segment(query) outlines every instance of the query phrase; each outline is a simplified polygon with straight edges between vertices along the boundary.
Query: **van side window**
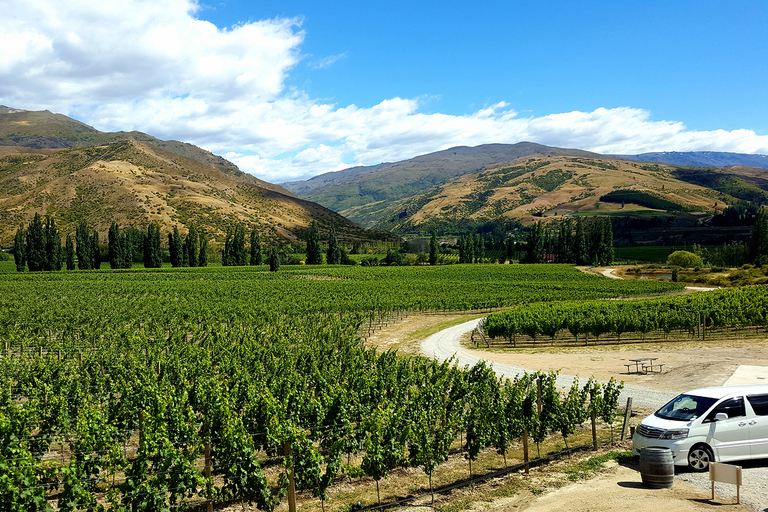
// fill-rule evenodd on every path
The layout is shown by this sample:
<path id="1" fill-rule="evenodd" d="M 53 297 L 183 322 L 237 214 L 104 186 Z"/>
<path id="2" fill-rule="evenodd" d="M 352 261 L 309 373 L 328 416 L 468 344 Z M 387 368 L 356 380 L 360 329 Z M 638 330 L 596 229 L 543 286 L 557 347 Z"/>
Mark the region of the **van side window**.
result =
<path id="1" fill-rule="evenodd" d="M 756 415 L 764 416 L 768 415 L 768 394 L 763 394 L 761 395 L 748 395 L 747 397 Z"/>
<path id="2" fill-rule="evenodd" d="M 707 417 L 705 421 L 713 421 L 717 413 L 725 413 L 730 418 L 745 416 L 745 407 L 743 397 L 736 397 L 724 401 L 714 408 Z"/>

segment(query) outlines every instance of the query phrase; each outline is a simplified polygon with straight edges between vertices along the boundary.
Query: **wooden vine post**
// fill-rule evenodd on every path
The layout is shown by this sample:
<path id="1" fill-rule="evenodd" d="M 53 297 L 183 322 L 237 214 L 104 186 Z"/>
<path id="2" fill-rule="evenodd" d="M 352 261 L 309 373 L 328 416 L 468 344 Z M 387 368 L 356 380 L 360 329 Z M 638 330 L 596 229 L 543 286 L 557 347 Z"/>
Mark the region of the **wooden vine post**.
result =
<path id="1" fill-rule="evenodd" d="M 592 434 L 593 444 L 593 449 L 595 452 L 598 448 L 596 429 L 596 412 L 594 408 L 595 407 L 591 407 L 591 413 L 590 411 L 591 421 Z"/>
<path id="2" fill-rule="evenodd" d="M 296 512 L 296 498 L 295 487 L 294 470 L 293 466 L 288 469 L 288 477 L 289 481 L 288 490 L 288 496 L 289 512 Z M 291 441 L 286 441 L 284 445 L 284 454 L 289 458 L 292 454 Z"/>
<path id="3" fill-rule="evenodd" d="M 528 474 L 529 472 L 529 455 L 528 436 L 528 432 L 527 427 L 523 433 L 523 441 L 524 461 L 525 465 L 524 466 L 525 473 Z"/>
<path id="4" fill-rule="evenodd" d="M 210 439 L 207 435 L 205 447 L 205 464 L 204 469 L 206 481 L 207 499 L 207 512 L 213 512 L 213 507 L 212 490 L 213 486 L 212 471 L 211 444 Z"/>
<path id="5" fill-rule="evenodd" d="M 625 441 L 628 426 L 631 415 L 632 403 L 632 398 L 628 396 L 627 400 L 622 429 L 621 436 L 621 441 Z"/>

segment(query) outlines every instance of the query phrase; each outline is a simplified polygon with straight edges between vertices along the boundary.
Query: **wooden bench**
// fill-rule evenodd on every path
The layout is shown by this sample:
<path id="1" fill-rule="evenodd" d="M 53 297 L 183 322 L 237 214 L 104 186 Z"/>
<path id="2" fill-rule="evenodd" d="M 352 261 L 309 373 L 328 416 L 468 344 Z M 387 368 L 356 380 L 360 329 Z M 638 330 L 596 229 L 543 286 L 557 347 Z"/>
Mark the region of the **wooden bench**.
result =
<path id="1" fill-rule="evenodd" d="M 653 373 L 661 373 L 663 369 L 663 364 L 646 364 L 648 365 L 643 365 L 642 368 L 643 373 L 647 374 L 649 371 Z M 658 368 L 655 371 L 654 368 Z"/>
<path id="2" fill-rule="evenodd" d="M 634 363 L 629 363 L 631 364 L 625 364 L 623 365 L 627 367 L 627 374 L 637 374 L 642 372 L 636 370 L 635 371 L 631 371 L 631 367 L 636 366 Z"/>

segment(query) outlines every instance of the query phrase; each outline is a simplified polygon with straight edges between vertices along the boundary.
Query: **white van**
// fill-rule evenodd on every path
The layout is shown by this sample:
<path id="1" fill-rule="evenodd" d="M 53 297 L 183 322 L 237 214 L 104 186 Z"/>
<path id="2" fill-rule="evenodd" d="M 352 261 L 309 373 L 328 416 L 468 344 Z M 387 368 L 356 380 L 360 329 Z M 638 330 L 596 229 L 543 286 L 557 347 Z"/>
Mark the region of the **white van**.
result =
<path id="1" fill-rule="evenodd" d="M 763 385 L 747 386 L 726 386 L 697 389 L 680 395 L 643 420 L 633 436 L 633 453 L 638 454 L 645 447 L 670 447 L 675 465 L 683 466 L 688 465 L 694 472 L 708 471 L 710 462 L 721 462 L 768 457 L 768 386 Z"/>

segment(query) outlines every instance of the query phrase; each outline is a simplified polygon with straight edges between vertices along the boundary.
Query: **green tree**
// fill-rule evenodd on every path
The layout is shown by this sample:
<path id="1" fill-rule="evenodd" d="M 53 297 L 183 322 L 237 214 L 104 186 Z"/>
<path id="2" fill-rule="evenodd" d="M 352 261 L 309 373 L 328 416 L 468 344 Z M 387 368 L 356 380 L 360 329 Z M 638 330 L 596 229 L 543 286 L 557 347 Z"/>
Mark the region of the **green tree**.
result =
<path id="1" fill-rule="evenodd" d="M 183 243 L 177 226 L 174 226 L 172 233 L 169 233 L 169 248 L 171 263 L 172 267 L 180 267 L 183 263 Z"/>
<path id="2" fill-rule="evenodd" d="M 483 263 L 485 260 L 485 238 L 480 234 L 477 238 L 477 263 Z"/>
<path id="3" fill-rule="evenodd" d="M 200 234 L 200 246 L 198 260 L 198 266 L 203 267 L 208 266 L 208 240 L 206 235 L 203 231 Z"/>
<path id="4" fill-rule="evenodd" d="M 160 235 L 160 229 L 158 225 L 151 222 L 147 227 L 147 231 L 144 240 L 143 260 L 145 268 L 160 268 L 162 265 L 162 259 Z"/>
<path id="5" fill-rule="evenodd" d="M 90 238 L 90 229 L 85 220 L 82 220 L 76 228 L 76 236 L 75 240 L 76 244 L 76 251 L 79 270 L 89 270 L 93 268 L 93 263 L 92 246 Z"/>
<path id="6" fill-rule="evenodd" d="M 280 265 L 280 256 L 279 252 L 276 248 L 272 247 L 269 251 L 268 261 L 271 272 L 278 272 Z"/>
<path id="7" fill-rule="evenodd" d="M 672 266 L 676 266 L 684 268 L 694 268 L 703 266 L 703 263 L 700 257 L 691 252 L 685 251 L 675 251 L 668 256 L 667 261 L 667 265 Z"/>
<path id="8" fill-rule="evenodd" d="M 90 251 L 93 265 L 92 269 L 100 269 L 101 265 L 101 252 L 100 248 L 99 235 L 95 229 L 90 239 Z"/>
<path id="9" fill-rule="evenodd" d="M 263 257 L 260 237 L 259 234 L 258 229 L 255 225 L 251 230 L 250 237 L 250 265 L 255 266 L 261 265 L 263 261 Z"/>
<path id="10" fill-rule="evenodd" d="M 24 271 L 26 264 L 26 259 L 25 236 L 23 225 L 20 225 L 17 230 L 14 240 L 14 246 L 13 250 L 15 263 L 17 271 L 21 272 Z"/>
<path id="11" fill-rule="evenodd" d="M 75 256 L 74 243 L 71 234 L 67 234 L 65 245 L 65 250 L 66 266 L 67 270 L 75 270 Z"/>
<path id="12" fill-rule="evenodd" d="M 578 217 L 576 221 L 575 233 L 573 240 L 573 250 L 575 262 L 580 265 L 584 265 L 589 263 L 589 255 L 585 229 L 582 217 Z"/>
<path id="13" fill-rule="evenodd" d="M 39 271 L 44 270 L 46 262 L 46 231 L 41 217 L 37 212 L 28 227 L 26 238 L 26 257 L 29 271 Z"/>
<path id="14" fill-rule="evenodd" d="M 222 266 L 230 266 L 234 265 L 234 260 L 232 242 L 232 233 L 230 228 L 227 228 L 222 256 Z"/>
<path id="15" fill-rule="evenodd" d="M 756 214 L 756 219 L 751 236 L 750 243 L 750 256 L 752 261 L 755 261 L 762 256 L 768 255 L 768 210 L 766 207 L 762 207 Z"/>
<path id="16" fill-rule="evenodd" d="M 433 266 L 437 264 L 439 255 L 439 245 L 437 239 L 436 233 L 433 232 L 430 241 L 429 264 Z"/>
<path id="17" fill-rule="evenodd" d="M 193 267 L 199 266 L 198 255 L 199 257 L 199 234 L 194 224 L 191 224 L 186 239 L 186 249 L 188 266 Z"/>
<path id="18" fill-rule="evenodd" d="M 331 265 L 336 265 L 341 264 L 341 250 L 337 240 L 335 228 L 332 226 L 329 232 L 328 247 L 326 258 L 326 262 Z"/>
<path id="19" fill-rule="evenodd" d="M 544 252 L 544 239 L 543 226 L 540 220 L 531 226 L 526 241 L 526 261 L 529 263 L 541 263 Z"/>
<path id="20" fill-rule="evenodd" d="M 247 265 L 248 259 L 248 253 L 246 249 L 245 238 L 245 229 L 243 225 L 239 223 L 235 226 L 231 244 L 230 264 L 236 266 L 243 266 Z"/>
<path id="21" fill-rule="evenodd" d="M 45 235 L 45 242 L 46 254 L 44 270 L 61 270 L 63 262 L 62 257 L 62 251 L 60 235 L 56 226 L 55 221 L 52 216 L 46 216 Z"/>
<path id="22" fill-rule="evenodd" d="M 322 253 L 320 245 L 320 238 L 318 225 L 316 220 L 312 220 L 310 227 L 310 232 L 307 240 L 306 259 L 305 263 L 311 265 L 317 265 L 322 264 Z"/>
<path id="23" fill-rule="evenodd" d="M 133 254 L 132 245 L 128 237 L 127 233 L 121 233 L 118 224 L 113 222 L 108 233 L 108 255 L 110 268 L 114 269 L 131 268 L 133 261 Z"/>

